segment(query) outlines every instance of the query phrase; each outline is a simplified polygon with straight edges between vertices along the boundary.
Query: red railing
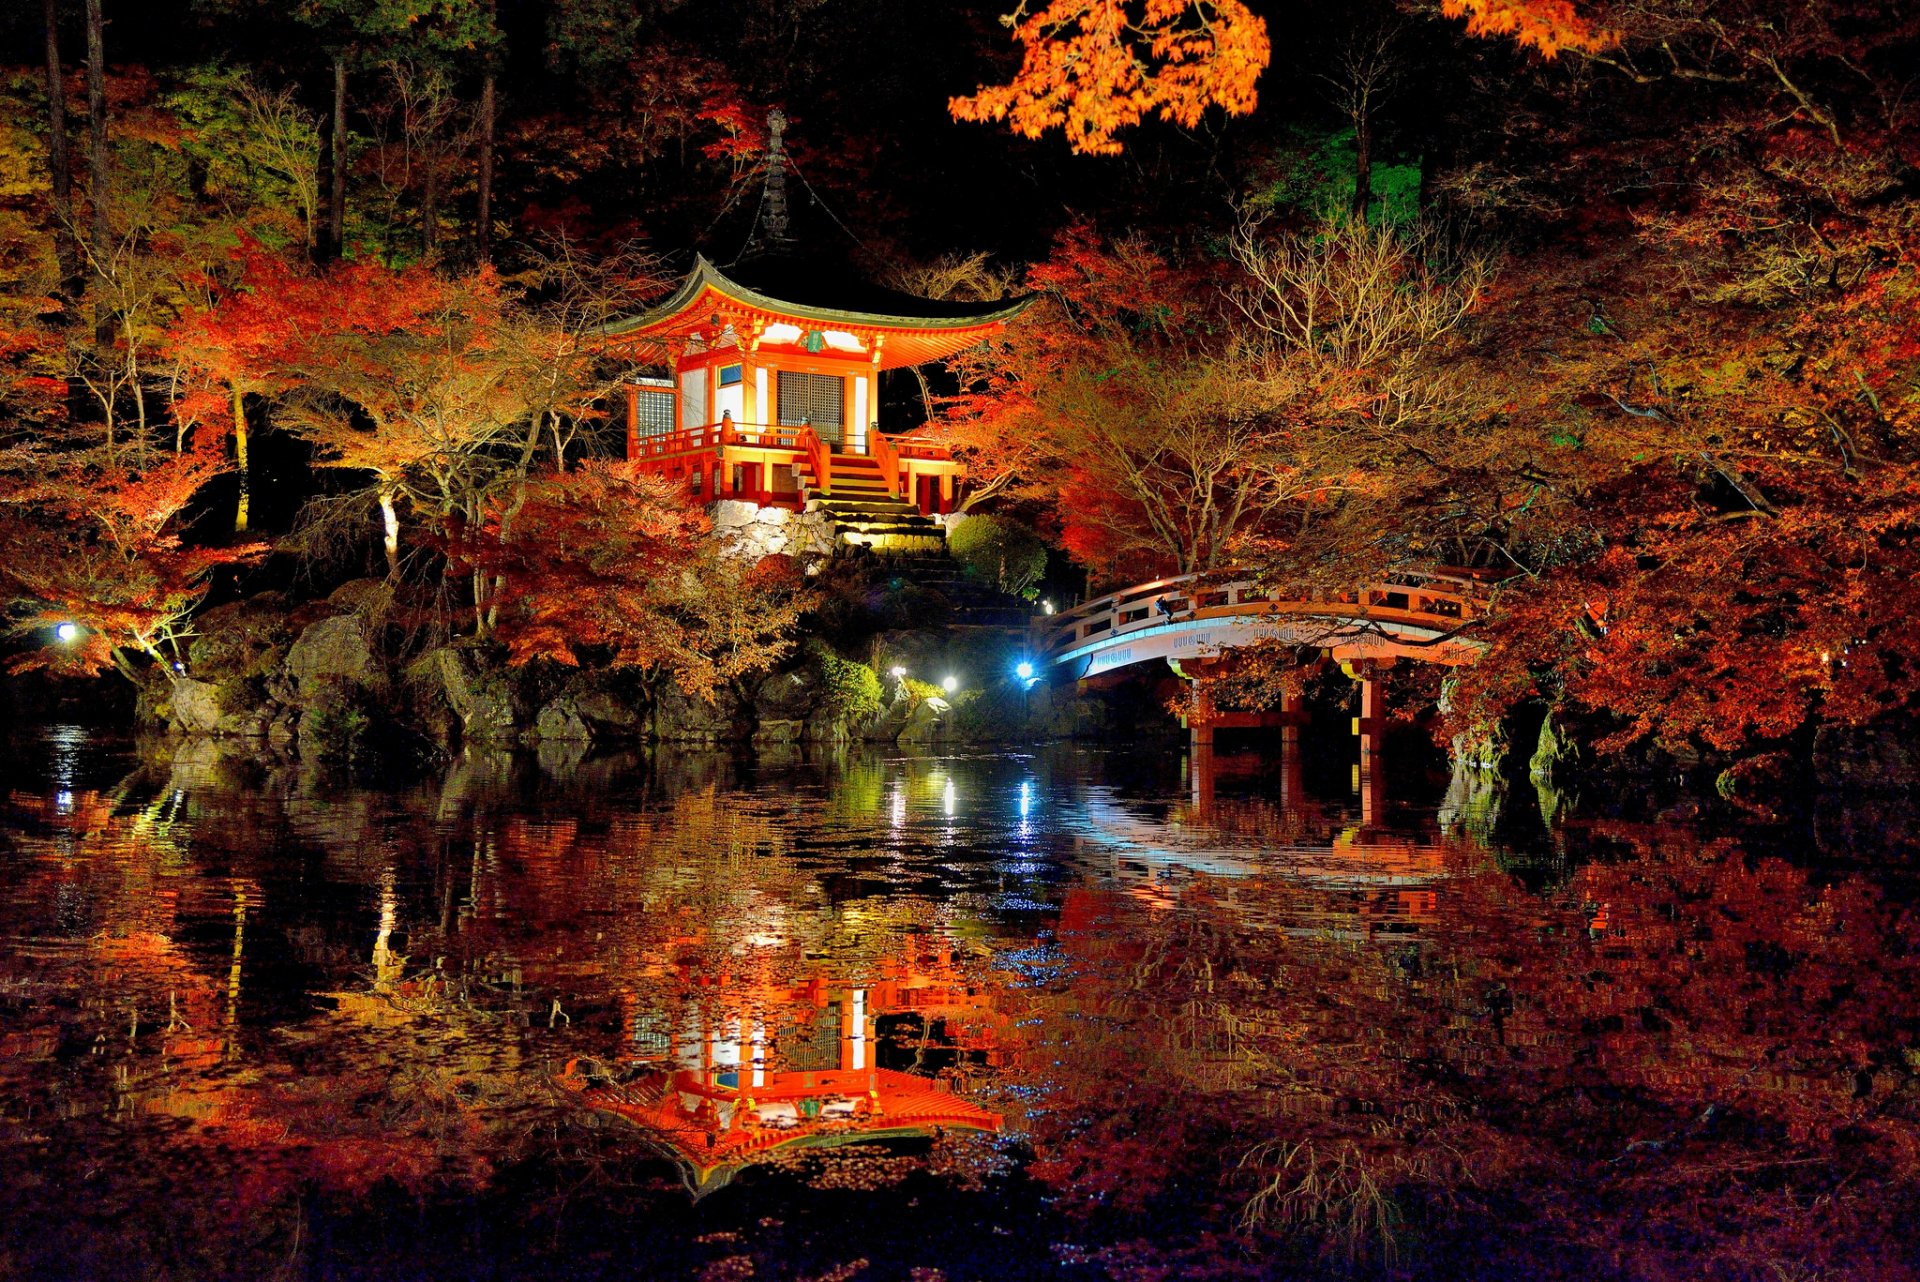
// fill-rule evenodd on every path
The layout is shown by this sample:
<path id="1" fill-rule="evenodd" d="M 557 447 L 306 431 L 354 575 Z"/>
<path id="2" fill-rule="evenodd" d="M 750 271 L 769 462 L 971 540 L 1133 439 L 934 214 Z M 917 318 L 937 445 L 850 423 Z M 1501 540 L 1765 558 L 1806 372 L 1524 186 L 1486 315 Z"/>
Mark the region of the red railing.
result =
<path id="1" fill-rule="evenodd" d="M 826 445 L 819 437 L 811 426 L 798 427 L 795 441 L 797 448 L 805 454 L 812 472 L 814 484 L 821 492 L 831 489 L 831 455 Z"/>
<path id="2" fill-rule="evenodd" d="M 807 429 L 797 426 L 739 423 L 724 418 L 721 422 L 680 429 L 664 434 L 638 437 L 634 444 L 633 457 L 637 459 L 658 459 L 710 450 L 723 444 L 738 444 L 747 446 L 803 452 L 799 442 L 799 435 Z"/>
<path id="3" fill-rule="evenodd" d="M 899 498 L 901 490 L 901 475 L 900 458 L 893 441 L 874 428 L 868 432 L 869 450 L 875 459 L 882 479 L 890 496 Z"/>
<path id="4" fill-rule="evenodd" d="M 1092 600 L 1072 610 L 1037 622 L 1043 653 L 1050 655 L 1090 642 L 1106 640 L 1179 620 L 1253 613 L 1289 613 L 1370 618 L 1413 623 L 1443 631 L 1455 628 L 1481 612 L 1486 584 L 1468 574 L 1406 574 L 1331 596 L 1317 593 L 1302 600 L 1263 589 L 1253 581 L 1222 576 L 1188 575 L 1141 584 Z"/>

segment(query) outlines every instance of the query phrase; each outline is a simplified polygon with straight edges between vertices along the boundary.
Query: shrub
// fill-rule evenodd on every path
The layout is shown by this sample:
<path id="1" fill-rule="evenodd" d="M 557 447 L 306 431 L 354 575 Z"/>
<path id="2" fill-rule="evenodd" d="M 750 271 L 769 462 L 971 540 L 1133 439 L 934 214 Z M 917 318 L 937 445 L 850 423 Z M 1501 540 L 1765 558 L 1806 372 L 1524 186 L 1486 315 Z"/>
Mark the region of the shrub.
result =
<path id="1" fill-rule="evenodd" d="M 808 642 L 809 658 L 820 674 L 822 685 L 822 706 L 836 716 L 849 721 L 856 721 L 877 713 L 882 705 L 882 691 L 879 677 L 869 666 L 843 658 L 817 639 Z"/>
<path id="2" fill-rule="evenodd" d="M 1021 596 L 1033 589 L 1046 570 L 1047 546 L 1031 528 L 1010 518 L 997 515 L 978 515 L 959 522 L 949 536 L 948 548 L 970 575 L 992 584 L 1009 595 Z"/>

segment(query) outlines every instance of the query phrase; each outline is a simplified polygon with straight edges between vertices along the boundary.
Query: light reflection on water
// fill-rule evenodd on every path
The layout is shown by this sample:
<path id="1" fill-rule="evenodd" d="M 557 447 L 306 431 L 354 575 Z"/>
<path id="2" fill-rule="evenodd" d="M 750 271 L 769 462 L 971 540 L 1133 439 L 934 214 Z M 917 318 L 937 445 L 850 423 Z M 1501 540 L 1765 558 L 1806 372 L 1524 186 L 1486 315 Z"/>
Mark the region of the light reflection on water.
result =
<path id="1" fill-rule="evenodd" d="M 1441 1270 L 1460 1275 L 1768 1276 L 1844 1258 L 1848 1276 L 1899 1276 L 1909 1262 L 1898 1225 L 1915 1198 L 1919 930 L 1897 885 L 1783 861 L 1685 827 L 1596 821 L 1517 853 L 1487 840 L 1489 815 L 1468 804 L 1389 806 L 1374 774 L 1358 797 L 1287 760 L 1055 752 L 941 757 L 466 757 L 435 778 L 384 790 L 190 747 L 143 763 L 77 731 L 55 730 L 20 754 L 0 856 L 0 1167 L 16 1190 L 0 1264 L 49 1276 L 325 1276 L 624 1275 L 642 1251 L 651 1276 L 1132 1276 Z"/>

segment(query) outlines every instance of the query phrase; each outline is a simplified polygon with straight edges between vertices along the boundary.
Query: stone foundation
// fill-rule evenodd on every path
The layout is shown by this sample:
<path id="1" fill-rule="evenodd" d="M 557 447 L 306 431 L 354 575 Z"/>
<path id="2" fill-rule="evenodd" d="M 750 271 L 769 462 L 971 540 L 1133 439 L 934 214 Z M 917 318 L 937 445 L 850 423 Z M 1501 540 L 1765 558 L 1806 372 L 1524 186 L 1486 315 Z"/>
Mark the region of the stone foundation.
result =
<path id="1" fill-rule="evenodd" d="M 709 508 L 715 534 L 727 554 L 750 560 L 778 554 L 800 557 L 831 554 L 835 545 L 835 531 L 830 518 L 819 512 L 797 513 L 786 508 L 738 500 L 717 500 Z"/>

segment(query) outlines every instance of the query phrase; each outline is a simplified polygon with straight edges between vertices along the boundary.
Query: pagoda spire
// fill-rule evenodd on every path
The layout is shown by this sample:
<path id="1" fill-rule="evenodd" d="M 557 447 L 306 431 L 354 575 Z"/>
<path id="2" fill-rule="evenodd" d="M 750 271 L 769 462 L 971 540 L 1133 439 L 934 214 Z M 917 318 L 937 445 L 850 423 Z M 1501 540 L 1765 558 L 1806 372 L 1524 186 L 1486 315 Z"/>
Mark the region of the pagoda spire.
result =
<path id="1" fill-rule="evenodd" d="M 783 147 L 783 135 L 788 122 L 784 112 L 776 107 L 767 116 L 769 138 L 764 164 L 765 175 L 763 193 L 755 223 L 740 256 L 740 262 L 768 254 L 781 254 L 792 250 L 795 244 L 790 228 L 786 183 L 787 160 Z"/>

